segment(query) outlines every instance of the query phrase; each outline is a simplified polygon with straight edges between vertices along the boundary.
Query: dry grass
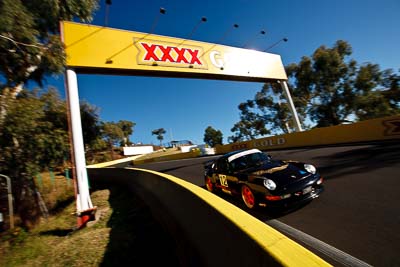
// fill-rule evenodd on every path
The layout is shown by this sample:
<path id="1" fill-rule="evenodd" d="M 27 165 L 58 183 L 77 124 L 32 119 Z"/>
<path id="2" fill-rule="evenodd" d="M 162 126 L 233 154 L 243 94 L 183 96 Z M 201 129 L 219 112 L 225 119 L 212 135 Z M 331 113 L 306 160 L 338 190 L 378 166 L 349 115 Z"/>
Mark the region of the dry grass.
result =
<path id="1" fill-rule="evenodd" d="M 180 149 L 178 148 L 169 148 L 167 149 L 162 149 L 155 151 L 151 153 L 145 154 L 137 158 L 137 160 L 141 160 L 148 159 L 157 158 L 162 156 L 171 155 L 182 153 Z"/>
<path id="2" fill-rule="evenodd" d="M 73 180 L 66 178 L 65 173 L 44 172 L 39 175 L 36 175 L 34 179 L 37 187 L 49 211 L 57 212 L 57 210 L 63 208 L 73 200 L 74 196 L 74 189 Z"/>
<path id="3" fill-rule="evenodd" d="M 104 254 L 109 240 L 110 230 L 106 225 L 111 212 L 108 207 L 108 212 L 103 213 L 102 217 L 95 226 L 74 232 L 74 228 L 76 224 L 76 217 L 73 215 L 75 211 L 75 204 L 71 203 L 54 216 L 50 216 L 47 220 L 43 219 L 40 224 L 28 233 L 24 232 L 21 228 L 16 228 L 16 230 L 2 237 L 2 255 L 0 258 L 0 266 L 79 266 L 84 265 L 97 266 L 103 259 L 98 256 Z M 92 201 L 100 204 L 99 209 L 101 211 L 107 210 L 106 206 L 109 195 L 109 190 L 96 191 L 92 195 Z M 18 235 L 26 235 L 19 239 Z"/>
<path id="4" fill-rule="evenodd" d="M 126 265 L 149 266 L 160 265 L 175 266 L 179 265 L 175 249 L 175 241 L 153 217 L 149 209 L 143 201 L 122 188 L 112 188 L 95 190 L 91 195 L 92 202 L 96 205 L 100 216 L 98 220 L 82 230 L 74 231 L 76 222 L 74 201 L 61 208 L 54 205 L 58 210 L 57 214 L 51 216 L 46 220 L 42 220 L 40 224 L 29 233 L 19 228 L 0 236 L 0 266 L 111 266 Z M 58 203 L 56 199 L 47 202 Z"/>

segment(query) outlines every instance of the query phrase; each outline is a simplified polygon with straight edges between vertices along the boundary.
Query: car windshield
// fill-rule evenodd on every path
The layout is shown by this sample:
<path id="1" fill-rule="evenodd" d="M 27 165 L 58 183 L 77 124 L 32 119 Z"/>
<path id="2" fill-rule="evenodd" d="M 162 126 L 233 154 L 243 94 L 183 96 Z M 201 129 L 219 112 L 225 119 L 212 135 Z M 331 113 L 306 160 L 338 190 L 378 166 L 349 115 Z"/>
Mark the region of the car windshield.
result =
<path id="1" fill-rule="evenodd" d="M 231 168 L 234 171 L 238 171 L 249 168 L 261 165 L 267 161 L 269 161 L 269 157 L 265 154 L 260 152 L 258 153 L 254 153 L 242 156 L 230 162 Z"/>

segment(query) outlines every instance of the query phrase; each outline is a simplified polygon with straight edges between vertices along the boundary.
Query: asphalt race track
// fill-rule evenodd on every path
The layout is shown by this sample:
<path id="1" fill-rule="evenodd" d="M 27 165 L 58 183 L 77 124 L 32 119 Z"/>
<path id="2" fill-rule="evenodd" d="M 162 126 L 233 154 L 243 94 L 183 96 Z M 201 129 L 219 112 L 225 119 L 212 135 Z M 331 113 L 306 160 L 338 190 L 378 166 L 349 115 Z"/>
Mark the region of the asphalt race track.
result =
<path id="1" fill-rule="evenodd" d="M 251 212 L 251 214 L 282 232 L 311 250 L 318 255 L 334 265 L 358 265 L 351 262 L 334 259 L 320 247 L 309 244 L 304 236 L 313 237 L 319 242 L 345 253 L 342 258 L 349 254 L 362 262 L 358 266 L 400 266 L 400 144 L 398 143 L 301 149 L 280 151 L 273 151 L 269 153 L 275 159 L 292 159 L 312 163 L 317 167 L 324 178 L 325 191 L 321 196 L 310 203 L 296 209 L 280 211 L 263 208 Z M 198 185 L 204 187 L 203 168 L 201 164 L 217 156 L 140 165 L 134 167 L 149 169 L 170 174 Z M 220 196 L 243 209 L 245 209 L 241 202 L 229 196 Z M 301 235 L 285 233 L 279 225 L 293 229 Z"/>

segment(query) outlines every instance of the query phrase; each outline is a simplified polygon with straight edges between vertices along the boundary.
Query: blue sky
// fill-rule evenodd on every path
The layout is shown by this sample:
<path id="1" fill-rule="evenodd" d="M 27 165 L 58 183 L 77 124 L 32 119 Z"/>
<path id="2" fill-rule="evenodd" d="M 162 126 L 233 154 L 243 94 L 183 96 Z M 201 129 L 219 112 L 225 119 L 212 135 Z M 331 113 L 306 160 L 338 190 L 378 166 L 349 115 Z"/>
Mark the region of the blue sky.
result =
<path id="1" fill-rule="evenodd" d="M 400 0 L 304 0 L 300 1 L 290 0 L 232 0 L 228 1 L 214 0 L 204 0 L 200 1 L 182 0 L 169 1 L 163 0 L 133 1 L 113 0 L 109 9 L 108 26 L 132 31 L 149 32 L 160 35 L 187 38 L 203 16 L 207 17 L 207 22 L 201 24 L 192 35 L 190 39 L 201 41 L 239 47 L 249 43 L 250 48 L 262 51 L 285 36 L 289 41 L 280 43 L 268 51 L 280 55 L 285 65 L 299 62 L 302 56 L 309 56 L 321 45 L 331 46 L 339 39 L 348 41 L 353 48 L 353 57 L 360 64 L 368 62 L 379 64 L 382 69 L 392 68 L 396 71 L 400 69 Z M 79 92 L 80 98 L 99 108 L 101 119 L 105 121 L 129 120 L 137 123 L 130 141 L 159 144 L 156 137 L 151 135 L 151 131 L 162 127 L 167 131 L 164 141 L 188 139 L 196 143 L 203 143 L 204 131 L 208 125 L 223 132 L 224 142 L 232 135 L 231 128 L 239 119 L 239 111 L 237 107 L 240 103 L 253 98 L 256 92 L 261 89 L 262 83 L 239 82 L 211 80 L 117 76 L 91 75 L 78 75 Z M 104 26 L 105 21 L 105 0 L 100 0 L 100 7 L 91 24 Z M 63 75 L 49 78 L 47 84 L 55 86 L 64 94 L 64 80 Z M 160 6 L 166 9 L 166 15 L 159 15 Z M 267 31 L 265 35 L 257 34 L 262 30 Z M 235 23 L 240 26 L 236 29 L 232 28 Z"/>

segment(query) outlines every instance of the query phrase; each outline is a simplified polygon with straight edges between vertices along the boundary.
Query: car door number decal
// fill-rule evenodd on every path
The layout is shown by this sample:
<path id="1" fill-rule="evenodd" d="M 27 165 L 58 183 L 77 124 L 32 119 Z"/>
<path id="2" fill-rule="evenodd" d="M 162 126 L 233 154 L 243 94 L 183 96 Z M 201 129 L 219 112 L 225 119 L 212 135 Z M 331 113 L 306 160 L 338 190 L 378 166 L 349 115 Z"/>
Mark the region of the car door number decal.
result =
<path id="1" fill-rule="evenodd" d="M 221 186 L 228 187 L 228 182 L 226 176 L 227 175 L 218 175 L 220 182 Z"/>

